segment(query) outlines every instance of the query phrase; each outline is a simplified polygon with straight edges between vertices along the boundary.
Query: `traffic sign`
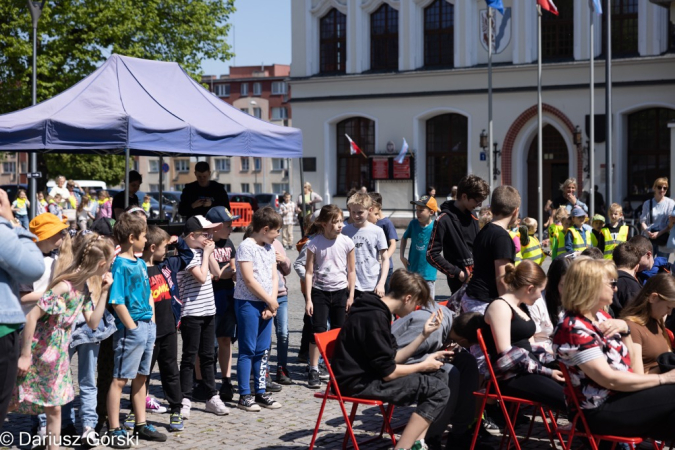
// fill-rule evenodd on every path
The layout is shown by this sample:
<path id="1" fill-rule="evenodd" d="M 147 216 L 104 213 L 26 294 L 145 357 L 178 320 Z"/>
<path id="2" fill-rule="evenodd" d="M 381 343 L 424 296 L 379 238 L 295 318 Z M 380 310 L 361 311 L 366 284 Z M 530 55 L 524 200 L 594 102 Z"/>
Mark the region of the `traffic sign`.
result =
<path id="1" fill-rule="evenodd" d="M 487 157 L 486 152 L 480 152 L 480 161 L 486 161 L 487 159 Z"/>
<path id="2" fill-rule="evenodd" d="M 28 179 L 34 178 L 39 179 L 37 178 L 42 178 L 42 173 L 40 172 L 35 172 L 31 173 L 27 173 L 26 175 Z"/>
<path id="3" fill-rule="evenodd" d="M 162 168 L 162 172 L 164 173 L 168 173 L 170 169 L 170 167 L 168 163 L 163 163 Z"/>

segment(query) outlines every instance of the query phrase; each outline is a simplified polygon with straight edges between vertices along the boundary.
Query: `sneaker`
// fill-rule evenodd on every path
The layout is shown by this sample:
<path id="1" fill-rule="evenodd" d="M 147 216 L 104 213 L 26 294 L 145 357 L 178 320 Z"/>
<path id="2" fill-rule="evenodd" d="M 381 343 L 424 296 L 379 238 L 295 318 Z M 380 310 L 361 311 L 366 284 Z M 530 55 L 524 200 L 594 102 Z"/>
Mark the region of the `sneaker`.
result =
<path id="1" fill-rule="evenodd" d="M 273 382 L 269 374 L 266 377 L 265 381 L 266 385 L 266 392 L 279 392 L 282 390 L 282 386 L 280 384 Z"/>
<path id="2" fill-rule="evenodd" d="M 137 426 L 134 431 L 134 435 L 140 439 L 151 441 L 160 442 L 165 442 L 167 439 L 167 435 L 164 434 L 157 431 L 153 425 L 147 423 L 142 425 Z"/>
<path id="3" fill-rule="evenodd" d="M 100 442 L 98 434 L 92 427 L 85 427 L 82 436 L 81 441 L 83 446 L 89 448 L 100 446 Z"/>
<path id="4" fill-rule="evenodd" d="M 269 393 L 265 393 L 261 394 L 255 394 L 255 403 L 263 407 L 270 409 L 278 409 L 282 406 L 279 402 L 275 401 Z"/>
<path id="5" fill-rule="evenodd" d="M 330 376 L 324 364 L 320 364 L 319 367 L 319 378 L 323 381 L 325 381 L 330 380 Z"/>
<path id="6" fill-rule="evenodd" d="M 151 413 L 157 413 L 161 414 L 167 412 L 167 408 L 161 405 L 155 398 L 148 396 L 146 398 L 146 412 Z"/>
<path id="7" fill-rule="evenodd" d="M 184 425 L 183 418 L 181 414 L 177 412 L 173 413 L 172 412 L 170 416 L 169 431 L 172 432 L 179 432 L 184 430 Z"/>
<path id="8" fill-rule="evenodd" d="M 107 419 L 103 419 L 98 421 L 94 429 L 98 434 L 101 434 L 102 433 L 105 428 L 106 430 L 106 434 L 107 432 L 108 423 L 107 425 Z"/>
<path id="9" fill-rule="evenodd" d="M 222 401 L 225 402 L 229 402 L 233 400 L 234 396 L 234 389 L 232 384 L 231 379 L 227 379 L 223 378 L 222 383 L 219 394 Z"/>
<path id="10" fill-rule="evenodd" d="M 197 381 L 193 388 L 192 399 L 196 401 L 205 402 L 211 398 L 211 394 L 205 384 L 201 381 Z"/>
<path id="11" fill-rule="evenodd" d="M 31 450 L 43 450 L 46 448 L 46 444 L 45 437 L 47 433 L 46 430 L 46 426 L 40 426 L 32 430 L 33 437 L 31 440 L 32 443 Z M 37 436 L 40 439 L 36 439 Z"/>
<path id="12" fill-rule="evenodd" d="M 261 407 L 256 402 L 253 396 L 249 394 L 250 395 L 240 395 L 239 400 L 237 406 L 240 409 L 250 412 L 257 412 L 261 411 Z"/>
<path id="13" fill-rule="evenodd" d="M 129 438 L 127 431 L 124 428 L 120 427 L 115 429 L 108 432 L 109 440 L 109 447 L 117 449 L 126 449 L 131 448 L 131 441 Z"/>
<path id="14" fill-rule="evenodd" d="M 229 409 L 225 405 L 218 394 L 216 394 L 210 399 L 206 402 L 205 408 L 206 412 L 213 413 L 217 415 L 226 415 L 230 413 Z"/>
<path id="15" fill-rule="evenodd" d="M 184 420 L 188 420 L 190 416 L 191 404 L 191 400 L 186 398 L 183 398 L 182 400 L 181 415 L 183 419 Z"/>
<path id="16" fill-rule="evenodd" d="M 291 385 L 293 384 L 291 379 L 289 376 L 288 370 L 284 367 L 278 365 L 275 380 L 278 383 L 282 385 Z"/>
<path id="17" fill-rule="evenodd" d="M 124 421 L 123 426 L 126 430 L 131 431 L 133 431 L 135 427 L 135 414 L 131 411 L 126 417 Z"/>
<path id="18" fill-rule="evenodd" d="M 411 448 L 411 450 L 428 450 L 428 447 L 424 441 L 425 440 L 417 440 L 413 445 Z"/>
<path id="19" fill-rule="evenodd" d="M 308 376 L 308 387 L 311 389 L 319 389 L 321 386 L 320 374 L 319 371 L 315 370 L 310 370 Z"/>

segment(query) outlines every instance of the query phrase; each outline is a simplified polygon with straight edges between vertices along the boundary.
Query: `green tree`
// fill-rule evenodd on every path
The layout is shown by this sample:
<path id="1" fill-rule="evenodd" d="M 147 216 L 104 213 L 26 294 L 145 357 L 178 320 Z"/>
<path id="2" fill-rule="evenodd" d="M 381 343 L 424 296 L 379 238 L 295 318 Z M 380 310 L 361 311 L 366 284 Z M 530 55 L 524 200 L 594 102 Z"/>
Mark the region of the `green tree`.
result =
<path id="1" fill-rule="evenodd" d="M 44 158 L 46 173 L 46 179 L 53 178 L 59 175 L 64 175 L 66 179 L 95 180 L 103 181 L 108 185 L 114 186 L 123 181 L 125 174 L 125 167 L 124 156 L 118 155 L 102 155 L 62 154 L 45 154 Z"/>

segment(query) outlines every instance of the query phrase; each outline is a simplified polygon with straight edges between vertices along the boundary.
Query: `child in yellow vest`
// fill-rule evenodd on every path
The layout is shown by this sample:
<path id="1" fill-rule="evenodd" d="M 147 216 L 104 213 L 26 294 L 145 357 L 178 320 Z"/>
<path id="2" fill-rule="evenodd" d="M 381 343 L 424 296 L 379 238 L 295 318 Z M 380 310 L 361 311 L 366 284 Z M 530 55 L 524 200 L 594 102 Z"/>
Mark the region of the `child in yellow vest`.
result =
<path id="1" fill-rule="evenodd" d="M 569 213 L 566 208 L 563 206 L 553 211 L 553 224 L 548 228 L 551 253 L 551 257 L 554 259 L 565 252 L 565 235 L 571 223 L 569 219 Z"/>
<path id="2" fill-rule="evenodd" d="M 150 214 L 151 204 L 151 197 L 148 195 L 147 194 L 144 198 L 142 205 L 142 208 L 146 213 L 148 215 Z"/>
<path id="3" fill-rule="evenodd" d="M 605 240 L 601 230 L 605 225 L 605 217 L 599 214 L 595 214 L 591 221 L 591 237 L 590 246 L 598 248 L 604 255 L 605 244 Z"/>
<path id="4" fill-rule="evenodd" d="M 524 234 L 523 232 L 525 227 L 527 231 L 525 242 L 521 249 L 522 259 L 524 260 L 528 259 L 542 266 L 546 256 L 543 252 L 541 244 L 535 236 L 538 228 L 538 222 L 533 218 L 527 217 L 521 220 L 522 225 L 521 228 L 521 238 Z"/>
<path id="5" fill-rule="evenodd" d="M 591 233 L 590 231 L 585 231 L 583 226 L 587 218 L 587 213 L 580 207 L 576 206 L 571 210 L 572 226 L 567 231 L 565 238 L 565 250 L 568 252 L 581 252 L 590 247 Z"/>
<path id="6" fill-rule="evenodd" d="M 600 230 L 604 238 L 604 259 L 612 259 L 613 250 L 620 244 L 629 240 L 632 236 L 632 229 L 627 225 L 625 225 L 622 206 L 616 203 L 611 203 L 609 210 L 609 222 Z"/>

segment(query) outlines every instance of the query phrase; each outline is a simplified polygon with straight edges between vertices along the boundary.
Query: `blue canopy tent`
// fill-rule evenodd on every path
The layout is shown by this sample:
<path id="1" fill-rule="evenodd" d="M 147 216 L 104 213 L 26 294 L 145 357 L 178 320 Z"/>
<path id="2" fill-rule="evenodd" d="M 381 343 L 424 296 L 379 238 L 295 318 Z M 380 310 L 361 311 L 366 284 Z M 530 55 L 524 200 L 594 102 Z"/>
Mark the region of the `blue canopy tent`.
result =
<path id="1" fill-rule="evenodd" d="M 194 80 L 176 63 L 146 60 L 113 54 L 103 65 L 90 75 L 64 92 L 35 106 L 0 116 L 0 151 L 24 151 L 86 153 L 123 153 L 138 155 L 241 156 L 287 158 L 302 157 L 302 135 L 300 130 L 276 125 L 260 120 L 229 105 L 210 93 Z"/>

